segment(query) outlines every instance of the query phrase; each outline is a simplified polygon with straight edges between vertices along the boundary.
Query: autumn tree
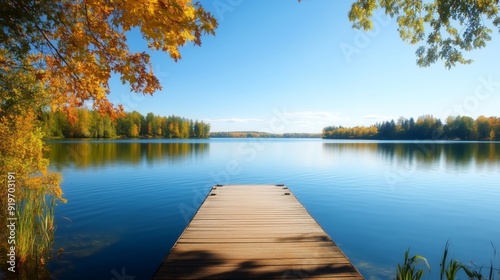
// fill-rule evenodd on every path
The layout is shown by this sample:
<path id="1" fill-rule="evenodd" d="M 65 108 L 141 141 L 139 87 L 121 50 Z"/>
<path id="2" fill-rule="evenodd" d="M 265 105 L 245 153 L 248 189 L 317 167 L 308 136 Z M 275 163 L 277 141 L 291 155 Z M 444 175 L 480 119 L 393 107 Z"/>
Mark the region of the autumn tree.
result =
<path id="1" fill-rule="evenodd" d="M 92 118 L 91 119 L 91 124 L 90 131 L 91 137 L 96 138 L 111 138 L 116 137 L 116 131 L 115 124 L 112 120 L 110 116 L 102 116 L 95 111 L 92 111 L 91 114 Z"/>
<path id="2" fill-rule="evenodd" d="M 479 140 L 483 140 L 490 139 L 491 128 L 489 120 L 484 116 L 480 116 L 474 120 L 473 129 L 474 138 Z"/>
<path id="3" fill-rule="evenodd" d="M 16 258 L 16 269 L 18 279 L 34 279 L 33 276 L 43 275 L 38 266 L 32 266 L 28 269 L 19 270 L 19 268 L 31 264 L 44 263 L 51 247 L 53 233 L 55 229 L 53 217 L 50 213 L 57 198 L 63 201 L 59 175 L 48 170 L 49 161 L 43 157 L 44 145 L 42 141 L 43 132 L 38 117 L 41 108 L 49 104 L 50 94 L 46 87 L 37 79 L 36 75 L 25 68 L 31 63 L 30 56 L 19 61 L 20 68 L 12 62 L 13 57 L 6 50 L 0 49 L 0 61 L 6 62 L 0 69 L 0 195 L 5 198 L 0 201 L 0 207 L 7 210 L 7 193 L 15 200 L 15 209 L 5 213 L 9 215 L 0 215 L 0 222 L 7 226 L 7 218 L 15 218 L 16 224 L 15 252 Z M 6 252 L 10 245 L 6 242 L 2 242 L 0 258 L 3 268 L 6 264 Z M 3 239 L 7 240 L 6 232 L 5 228 L 0 233 Z"/>
<path id="4" fill-rule="evenodd" d="M 496 140 L 500 139 L 500 118 L 498 117 L 490 117 L 488 118 L 491 130 L 490 129 L 490 134 L 489 139 L 492 140 Z"/>
<path id="5" fill-rule="evenodd" d="M 153 128 L 155 117 L 153 113 L 151 112 L 147 114 L 145 120 L 145 124 L 143 124 L 143 126 L 145 125 L 145 128 L 142 134 L 148 135 L 151 136 L 153 135 Z"/>
<path id="6" fill-rule="evenodd" d="M 434 117 L 434 116 L 426 114 L 428 115 L 423 115 L 418 117 L 414 127 L 415 133 L 418 137 L 418 139 L 429 140 L 442 140 L 443 130 L 443 126 L 441 120 Z"/>
<path id="7" fill-rule="evenodd" d="M 122 109 L 111 104 L 107 98 L 110 90 L 108 81 L 112 75 L 118 75 L 123 83 L 129 84 L 132 92 L 150 94 L 162 88 L 152 69 L 149 55 L 145 52 L 131 52 L 128 46 L 126 32 L 133 30 L 139 30 L 151 50 L 158 50 L 167 52 L 173 60 L 181 59 L 179 48 L 189 41 L 201 46 L 201 36 L 206 33 L 213 34 L 217 24 L 215 18 L 200 5 L 189 0 L 161 0 L 157 1 L 139 0 L 108 1 L 104 0 L 86 0 L 82 1 L 68 0 L 6 0 L 0 7 L 0 23 L 3 27 L 0 31 L 0 47 L 11 54 L 15 58 L 9 62 L 19 66 L 19 60 L 29 55 L 35 58 L 28 66 L 28 70 L 32 72 L 50 88 L 52 108 L 72 113 L 74 108 L 82 106 L 86 101 L 90 101 L 95 109 L 101 113 L 119 113 Z M 0 65 L 7 63 L 0 60 Z"/>
<path id="8" fill-rule="evenodd" d="M 20 229 L 17 233 L 18 242 L 16 250 L 18 269 L 27 263 L 45 264 L 46 251 L 50 248 L 50 237 L 53 232 L 53 212 L 48 204 L 39 204 L 62 198 L 58 175 L 47 171 L 48 161 L 43 158 L 42 126 L 38 121 L 47 109 L 63 112 L 69 116 L 69 122 L 74 124 L 78 117 L 82 118 L 81 126 L 70 132 L 88 137 L 94 135 L 89 112 L 76 109 L 88 104 L 101 114 L 116 117 L 122 114 L 122 108 L 111 103 L 106 97 L 110 92 L 109 80 L 114 74 L 135 93 L 152 94 L 161 88 L 159 81 L 154 75 L 149 54 L 145 52 L 133 52 L 128 48 L 127 31 L 140 31 L 150 50 L 167 52 L 175 61 L 181 58 L 179 47 L 189 42 L 200 45 L 202 34 L 213 34 L 217 26 L 215 18 L 200 5 L 189 0 L 123 0 L 119 1 L 97 0 L 4 0 L 0 6 L 0 148 L 1 192 L 5 194 L 7 185 L 5 173 L 12 172 L 16 174 L 18 200 L 20 207 L 17 212 Z M 130 135 L 139 134 L 141 123 L 130 122 Z M 35 279 L 30 275 L 20 274 L 18 279 Z M 2 251 L 2 265 L 6 254 Z M 101 131 L 97 125 L 97 135 Z"/>
<path id="9" fill-rule="evenodd" d="M 399 36 L 404 41 L 414 45 L 419 45 L 416 52 L 418 66 L 428 67 L 439 60 L 443 60 L 446 68 L 451 68 L 458 63 L 468 64 L 473 61 L 465 57 L 463 53 L 484 47 L 489 40 L 494 29 L 500 30 L 499 0 L 480 0 L 476 1 L 466 0 L 435 0 L 431 1 L 413 0 L 357 0 L 352 5 L 348 14 L 349 20 L 353 23 L 353 27 L 358 29 L 369 30 L 373 29 L 372 17 L 375 10 L 382 9 L 386 14 L 397 20 Z"/>
<path id="10" fill-rule="evenodd" d="M 189 121 L 184 119 L 180 121 L 180 138 L 189 138 L 190 132 L 190 123 Z"/>

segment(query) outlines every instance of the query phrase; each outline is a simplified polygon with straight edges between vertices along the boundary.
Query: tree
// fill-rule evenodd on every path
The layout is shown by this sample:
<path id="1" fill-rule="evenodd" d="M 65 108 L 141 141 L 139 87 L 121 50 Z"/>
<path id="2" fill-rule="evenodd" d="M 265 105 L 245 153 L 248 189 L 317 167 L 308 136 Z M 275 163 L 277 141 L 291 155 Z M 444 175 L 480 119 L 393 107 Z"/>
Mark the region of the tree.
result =
<path id="1" fill-rule="evenodd" d="M 378 137 L 382 139 L 394 139 L 396 135 L 396 125 L 393 119 L 390 121 L 384 122 L 378 126 Z"/>
<path id="2" fill-rule="evenodd" d="M 488 118 L 491 129 L 490 134 L 490 140 L 494 140 L 499 138 L 500 136 L 500 118 L 496 117 L 491 117 L 489 119 Z"/>
<path id="3" fill-rule="evenodd" d="M 190 132 L 190 121 L 186 119 L 181 119 L 180 122 L 180 138 L 189 138 Z"/>
<path id="4" fill-rule="evenodd" d="M 490 139 L 491 137 L 492 135 L 494 139 L 494 133 L 493 135 L 491 134 L 492 128 L 491 130 L 489 119 L 484 116 L 479 116 L 474 122 L 473 126 L 474 136 L 475 139 L 482 140 Z"/>
<path id="5" fill-rule="evenodd" d="M 436 118 L 431 115 L 423 115 L 418 117 L 414 128 L 416 139 L 429 140 L 442 140 L 443 128 L 441 120 Z"/>
<path id="6" fill-rule="evenodd" d="M 75 124 L 73 126 L 72 137 L 77 137 L 86 138 L 91 136 L 90 134 L 90 130 L 91 122 L 88 109 L 83 108 L 81 109 L 76 110 L 77 120 Z"/>
<path id="7" fill-rule="evenodd" d="M 358 29 L 369 30 L 374 27 L 371 18 L 376 9 L 383 9 L 386 15 L 397 19 L 398 31 L 401 39 L 413 45 L 422 44 L 416 49 L 417 64 L 422 67 L 427 67 L 439 60 L 443 60 L 446 68 L 451 68 L 458 63 L 468 64 L 473 61 L 464 57 L 462 52 L 467 52 L 484 47 L 491 39 L 492 27 L 500 29 L 499 0 L 481 0 L 477 1 L 463 0 L 436 0 L 432 1 L 412 0 L 357 0 L 352 5 L 348 14 L 349 20 L 353 23 L 353 27 Z"/>
<path id="8" fill-rule="evenodd" d="M 109 87 L 108 81 L 112 74 L 117 74 L 123 83 L 128 83 L 132 91 L 138 93 L 152 94 L 162 87 L 153 72 L 148 54 L 144 52 L 136 53 L 129 50 L 125 32 L 132 30 L 140 30 L 150 49 L 165 51 L 176 61 L 181 58 L 179 47 L 189 42 L 200 45 L 202 34 L 213 34 L 217 24 L 215 18 L 200 5 L 189 0 L 161 0 L 157 1 L 139 0 L 108 1 L 104 0 L 41 0 L 6 0 L 0 7 L 0 48 L 14 56 L 8 63 L 20 68 L 20 60 L 29 56 L 34 57 L 26 69 L 35 74 L 51 89 L 51 105 L 53 109 L 60 109 L 66 111 L 74 118 L 74 108 L 82 106 L 86 101 L 90 101 L 95 109 L 101 113 L 121 113 L 122 107 L 116 107 L 108 101 Z M 0 66 L 6 65 L 7 61 L 0 61 Z"/>
<path id="9" fill-rule="evenodd" d="M 141 126 L 144 121 L 143 122 L 144 117 L 139 112 L 135 111 L 132 112 L 127 114 L 127 118 L 130 124 L 130 130 L 127 134 L 127 136 L 132 137 L 139 137 L 141 130 Z"/>
<path id="10" fill-rule="evenodd" d="M 145 131 L 141 134 L 151 136 L 153 135 L 154 128 L 153 130 L 153 125 L 155 117 L 153 113 L 151 112 L 147 114 L 145 120 L 145 127 L 146 125 Z"/>
<path id="11" fill-rule="evenodd" d="M 45 251 L 49 249 L 50 237 L 53 232 L 53 209 L 45 201 L 63 200 L 58 175 L 47 171 L 48 161 L 43 158 L 42 126 L 39 122 L 46 108 L 67 113 L 71 124 L 75 124 L 76 117 L 81 117 L 80 127 L 72 132 L 84 136 L 102 132 L 99 126 L 92 126 L 88 112 L 76 110 L 88 103 L 101 114 L 116 117 L 122 114 L 122 107 L 113 105 L 107 98 L 110 90 L 108 81 L 113 74 L 119 76 L 123 83 L 128 83 L 133 92 L 151 94 L 162 87 L 154 75 L 147 52 L 133 52 L 128 49 L 126 31 L 139 30 L 151 50 L 159 50 L 169 53 L 172 59 L 177 60 L 181 58 L 178 48 L 190 41 L 200 46 L 202 33 L 214 34 L 217 23 L 214 17 L 203 9 L 201 5 L 187 0 L 124 0 L 118 1 L 94 0 L 6 0 L 0 5 L 0 157 L 1 185 L 7 186 L 5 173 L 12 172 L 16 174 L 17 190 L 16 199 L 19 203 L 18 219 L 20 227 L 16 237 L 16 254 L 21 265 L 30 261 L 36 264 L 44 263 Z M 131 134 L 139 131 L 141 123 L 129 122 Z M 6 187 L 1 187 L 2 197 L 6 197 Z M 38 209 L 36 214 L 22 209 Z M 19 278 L 32 279 L 33 277 L 25 275 Z M 1 200 L 2 210 L 7 208 Z M 2 214 L 2 224 L 7 224 Z"/>
<path id="12" fill-rule="evenodd" d="M 471 117 L 463 116 L 451 117 L 451 116 L 447 118 L 445 127 L 444 128 L 445 132 L 449 138 L 453 139 L 470 140 L 473 136 L 473 129 L 474 121 Z"/>
<path id="13" fill-rule="evenodd" d="M 177 122 L 171 122 L 168 126 L 168 138 L 179 138 L 180 136 L 180 134 L 178 124 Z"/>
<path id="14" fill-rule="evenodd" d="M 38 120 L 42 108 L 48 104 L 50 94 L 44 86 L 33 73 L 22 67 L 15 67 L 8 63 L 0 68 L 0 172 L 3 176 L 0 176 L 0 195 L 6 199 L 0 200 L 0 207 L 7 210 L 7 200 L 8 194 L 13 195 L 16 206 L 8 215 L 0 215 L 0 222 L 8 225 L 7 218 L 16 218 L 16 260 L 19 279 L 29 279 L 33 277 L 22 272 L 26 264 L 38 264 L 44 261 L 49 253 L 54 230 L 54 221 L 51 215 L 45 216 L 57 199 L 63 201 L 59 175 L 48 170 L 49 161 L 43 156 L 44 147 L 42 127 Z M 0 49 L 0 61 L 12 62 L 12 56 L 7 51 Z M 3 252 L 8 252 L 9 244 L 5 241 L 0 247 Z M 19 62 L 21 66 L 25 66 L 31 64 L 28 57 Z M 4 267 L 6 263 L 6 254 L 2 253 L 0 258 Z M 33 268 L 37 271 L 38 267 Z M 2 231 L 2 235 L 6 232 Z"/>
<path id="15" fill-rule="evenodd" d="M 323 129 L 322 137 L 329 139 L 372 139 L 395 140 L 403 140 L 407 139 L 418 140 L 444 140 L 448 139 L 453 140 L 495 140 L 500 134 L 500 118 L 479 116 L 476 120 L 466 116 L 448 117 L 444 126 L 440 119 L 436 119 L 431 115 L 423 115 L 418 118 L 416 123 L 413 118 L 407 119 L 400 117 L 396 124 L 393 120 L 383 122 L 375 126 L 365 127 L 361 127 L 357 126 L 352 128 L 344 127 L 328 126 Z"/>

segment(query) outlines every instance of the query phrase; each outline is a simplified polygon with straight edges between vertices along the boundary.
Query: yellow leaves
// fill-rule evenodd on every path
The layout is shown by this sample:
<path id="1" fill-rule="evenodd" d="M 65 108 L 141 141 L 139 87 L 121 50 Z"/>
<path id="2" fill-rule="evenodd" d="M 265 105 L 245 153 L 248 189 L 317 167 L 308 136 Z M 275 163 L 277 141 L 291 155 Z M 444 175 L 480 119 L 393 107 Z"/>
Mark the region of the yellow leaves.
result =
<path id="1" fill-rule="evenodd" d="M 140 6 L 143 10 L 137 8 L 127 9 L 123 14 L 123 18 L 132 19 L 125 22 L 124 26 L 128 29 L 138 26 L 151 49 L 167 51 L 174 60 L 180 59 L 180 55 L 178 47 L 182 46 L 187 42 L 192 41 L 199 45 L 202 33 L 212 33 L 217 26 L 214 18 L 202 9 L 189 1 L 173 0 L 144 1 L 143 5 L 138 5 L 136 1 L 130 0 L 125 0 L 123 4 L 125 7 L 136 6 Z M 213 24 L 205 24 L 210 21 Z"/>
<path id="2" fill-rule="evenodd" d="M 43 156 L 44 145 L 42 138 L 43 134 L 38 124 L 36 112 L 38 105 L 27 103 L 23 108 L 22 112 L 3 111 L 0 115 L 0 174 L 15 173 L 15 199 L 18 204 L 16 209 L 19 228 L 16 244 L 16 251 L 19 258 L 18 270 L 24 270 L 23 262 L 36 261 L 51 249 L 33 250 L 35 244 L 38 249 L 53 230 L 53 214 L 50 209 L 45 207 L 47 200 L 54 203 L 58 200 L 66 203 L 66 199 L 62 198 L 63 193 L 60 187 L 61 175 L 48 170 L 49 161 Z M 0 176 L 0 182 L 1 186 L 7 186 L 7 176 Z M 6 187 L 0 189 L 0 191 L 5 197 Z M 28 72 L 25 76 L 31 76 Z M 34 226 L 25 226 L 29 224 Z"/>
<path id="3" fill-rule="evenodd" d="M 19 188 L 24 187 L 48 187 L 57 197 L 62 198 L 62 192 L 59 187 L 59 179 L 58 175 L 51 174 L 47 169 L 48 165 L 48 160 L 43 157 L 43 153 L 44 145 L 42 141 L 42 134 L 39 128 L 37 128 L 36 114 L 30 109 L 26 109 L 25 114 L 8 115 L 4 115 L 0 117 L 0 148 L 0 172 L 7 175 L 7 172 L 16 172 L 19 182 Z"/>
<path id="4" fill-rule="evenodd" d="M 144 3 L 146 7 L 147 11 L 148 9 L 149 14 L 153 15 L 155 12 L 157 8 L 158 1 L 154 0 L 149 0 L 151 1 L 144 1 L 147 3 Z"/>
<path id="5" fill-rule="evenodd" d="M 376 0 L 359 0 L 352 4 L 351 9 L 348 14 L 348 17 L 351 22 L 353 22 L 353 27 L 366 30 L 370 30 L 374 27 L 370 18 L 373 14 L 373 11 L 377 8 L 377 4 Z"/>
<path id="6" fill-rule="evenodd" d="M 115 115 L 122 112 L 107 100 L 110 90 L 108 81 L 113 74 L 117 74 L 123 83 L 129 84 L 132 92 L 152 94 L 162 87 L 153 73 L 149 55 L 145 53 L 133 53 L 129 48 L 125 32 L 132 29 L 140 30 L 150 49 L 165 51 L 174 61 L 181 58 L 179 48 L 189 42 L 200 45 L 202 34 L 213 34 L 217 24 L 215 18 L 198 4 L 188 0 L 122 0 L 118 1 L 100 0 L 61 0 L 47 0 L 42 3 L 48 8 L 33 16 L 45 27 L 41 35 L 38 30 L 29 29 L 31 22 L 26 22 L 25 32 L 31 32 L 27 38 L 34 38 L 31 44 L 41 47 L 32 48 L 28 64 L 34 71 L 32 83 L 39 83 L 49 90 L 50 108 L 72 114 L 71 108 L 82 106 L 86 102 L 90 102 L 99 112 Z M 0 69 L 7 71 L 9 67 L 4 63 L 4 59 L 0 55 Z M 34 0 L 27 0 L 28 6 L 34 6 Z M 12 38 L 14 42 L 24 38 Z"/>
<path id="7" fill-rule="evenodd" d="M 193 41 L 195 38 L 195 36 L 190 32 L 186 30 L 184 30 L 181 32 L 181 36 L 185 38 L 188 41 Z"/>

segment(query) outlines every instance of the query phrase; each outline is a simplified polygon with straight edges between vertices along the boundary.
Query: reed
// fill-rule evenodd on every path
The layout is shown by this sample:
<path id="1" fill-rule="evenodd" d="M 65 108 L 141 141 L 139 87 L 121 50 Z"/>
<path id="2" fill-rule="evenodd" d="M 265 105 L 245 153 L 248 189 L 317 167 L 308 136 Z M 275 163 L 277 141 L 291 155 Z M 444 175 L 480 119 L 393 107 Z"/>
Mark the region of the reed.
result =
<path id="1" fill-rule="evenodd" d="M 455 259 L 448 259 L 449 247 L 449 242 L 447 242 L 445 246 L 440 265 L 440 280 L 453 280 L 460 279 L 461 271 L 466 275 L 469 280 L 491 280 L 500 279 L 500 269 L 494 267 L 494 263 L 493 261 L 497 255 L 495 246 L 492 243 L 493 251 L 493 257 L 490 262 L 490 266 L 485 268 L 488 270 L 487 276 L 482 272 L 485 267 L 475 268 L 470 268 L 459 261 Z M 430 267 L 427 261 L 424 257 L 417 255 L 409 258 L 409 249 L 405 252 L 403 265 L 398 264 L 395 280 L 419 280 L 423 275 L 425 271 L 416 267 L 424 261 L 430 273 Z"/>
<path id="2" fill-rule="evenodd" d="M 405 253 L 404 257 L 404 261 L 403 265 L 398 264 L 397 272 L 395 280 L 418 280 L 422 277 L 424 273 L 424 269 L 417 269 L 417 266 L 424 262 L 430 272 L 429 264 L 426 259 L 422 256 L 416 255 L 409 257 L 409 253 L 410 249 L 408 249 Z"/>
<path id="3" fill-rule="evenodd" d="M 54 217 L 54 212 L 57 198 L 47 194 L 47 190 L 43 188 L 24 188 L 22 191 L 22 199 L 19 203 L 17 208 L 18 226 L 17 236 L 16 236 L 18 267 L 18 275 L 19 279 L 49 279 L 49 273 L 46 267 L 47 261 L 51 256 L 55 230 Z"/>
<path id="4" fill-rule="evenodd" d="M 456 277 L 457 273 L 461 270 L 463 270 L 467 273 L 468 268 L 461 263 L 457 260 L 450 260 L 447 264 L 447 260 L 449 248 L 449 243 L 448 240 L 445 246 L 443 257 L 440 266 L 441 267 L 440 272 L 440 280 L 446 279 L 447 280 L 452 280 L 456 279 Z"/>
<path id="5" fill-rule="evenodd" d="M 479 269 L 475 269 L 465 268 L 464 270 L 470 280 L 476 280 L 474 279 L 481 280 L 491 280 L 500 279 L 500 269 L 495 268 L 493 263 L 493 259 L 495 259 L 497 255 L 496 250 L 496 249 L 493 243 L 492 242 L 493 253 L 493 257 L 491 261 L 490 259 L 490 266 L 486 268 L 488 271 L 487 277 L 483 275 L 482 271 L 484 267 L 480 267 Z"/>

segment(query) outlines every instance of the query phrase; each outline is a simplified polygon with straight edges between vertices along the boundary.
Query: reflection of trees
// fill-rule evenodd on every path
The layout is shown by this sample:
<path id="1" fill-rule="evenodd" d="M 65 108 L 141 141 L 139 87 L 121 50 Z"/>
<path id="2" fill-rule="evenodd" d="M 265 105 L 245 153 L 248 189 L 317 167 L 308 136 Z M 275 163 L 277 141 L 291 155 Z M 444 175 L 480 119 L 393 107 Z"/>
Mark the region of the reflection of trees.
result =
<path id="1" fill-rule="evenodd" d="M 478 166 L 480 166 L 492 163 L 500 163 L 500 143 L 456 143 L 454 144 L 445 145 L 443 148 L 444 160 L 445 158 L 447 164 L 464 165 L 475 163 Z"/>
<path id="2" fill-rule="evenodd" d="M 150 163 L 158 162 L 164 160 L 174 162 L 179 161 L 193 157 L 203 156 L 208 150 L 209 144 L 197 142 L 144 142 L 136 141 L 132 142 L 124 141 L 98 141 L 84 140 L 82 141 L 52 141 L 48 143 L 50 150 L 47 154 L 53 166 L 59 170 L 65 165 L 70 164 L 80 168 L 84 168 L 98 166 L 102 166 L 108 164 L 138 164 L 143 162 Z"/>
<path id="3" fill-rule="evenodd" d="M 432 165 L 442 163 L 448 166 L 465 166 L 474 164 L 479 166 L 494 163 L 500 163 L 500 143 L 486 142 L 469 143 L 465 142 L 437 142 L 429 141 L 427 142 L 397 143 L 393 142 L 338 142 L 324 143 L 323 148 L 328 151 L 338 153 L 367 152 L 374 153 L 391 162 L 410 165 L 415 163 L 418 164 Z"/>
<path id="4" fill-rule="evenodd" d="M 416 161 L 416 163 L 422 163 L 430 165 L 436 163 L 440 158 L 441 149 L 440 145 L 435 143 L 429 142 L 423 142 L 419 143 L 379 143 L 377 146 L 377 152 L 382 155 L 386 158 L 392 161 L 396 161 L 404 163 L 408 165 Z"/>
<path id="5" fill-rule="evenodd" d="M 344 142 L 339 142 L 323 143 L 323 149 L 324 149 L 332 153 L 338 154 L 340 155 L 345 152 L 347 153 L 356 152 L 369 152 L 374 153 L 377 149 L 378 143 L 374 142 L 364 142 L 352 141 L 346 142 L 348 141 Z"/>

